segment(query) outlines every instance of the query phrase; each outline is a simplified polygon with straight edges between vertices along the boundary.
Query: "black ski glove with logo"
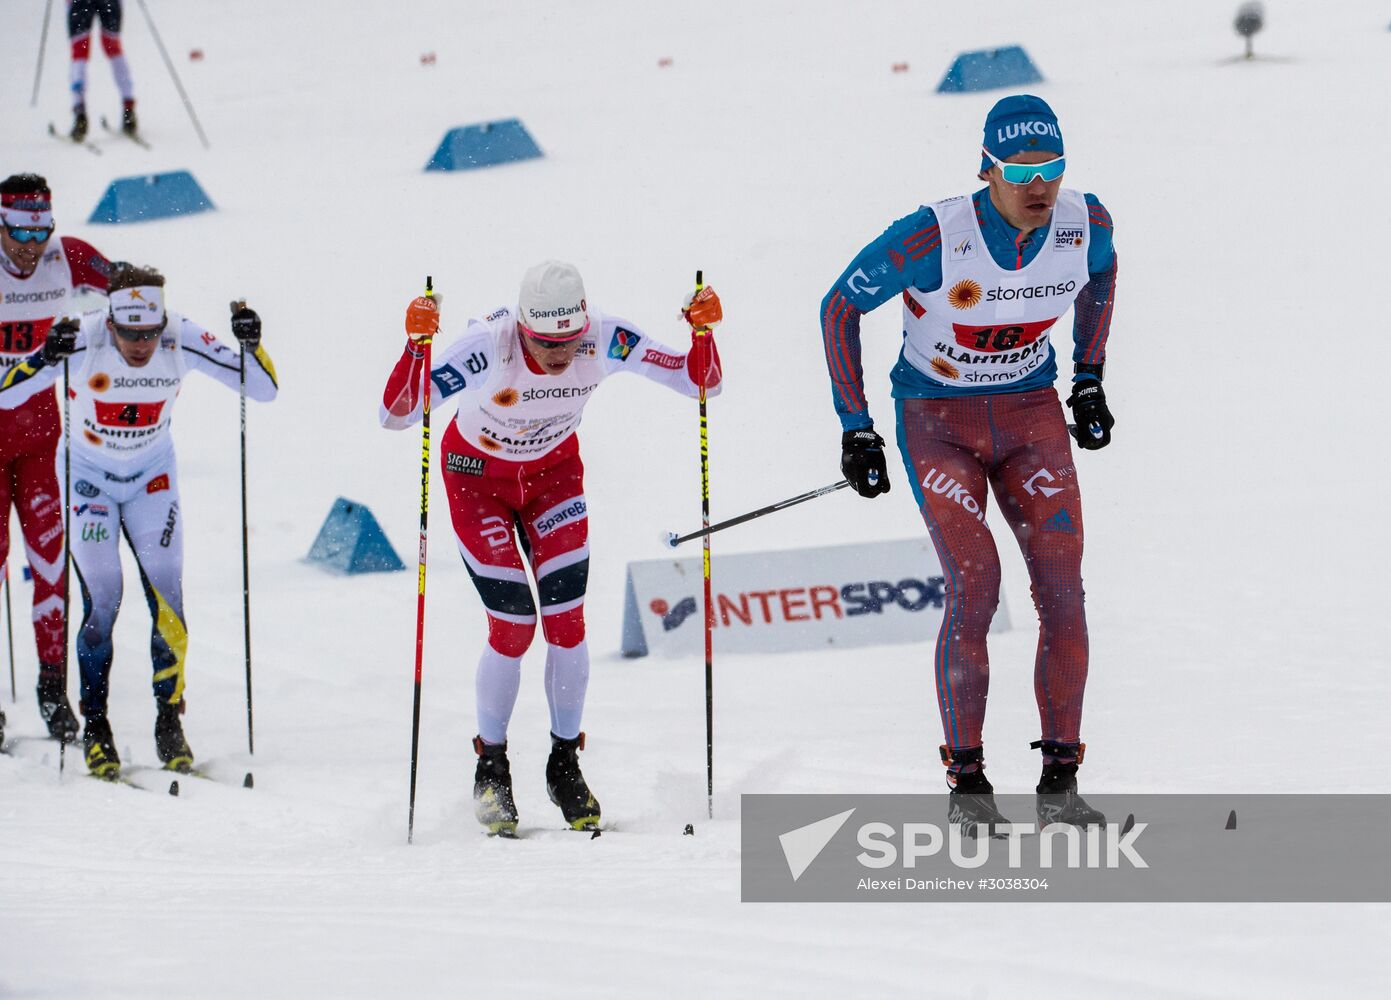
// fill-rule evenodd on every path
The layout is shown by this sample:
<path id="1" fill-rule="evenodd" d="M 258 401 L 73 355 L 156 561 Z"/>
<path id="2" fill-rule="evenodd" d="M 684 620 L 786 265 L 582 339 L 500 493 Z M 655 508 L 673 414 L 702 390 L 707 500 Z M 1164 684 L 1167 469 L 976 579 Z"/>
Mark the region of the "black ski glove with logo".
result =
<path id="1" fill-rule="evenodd" d="M 78 321 L 71 319 L 62 319 L 54 324 L 49 330 L 41 351 L 41 356 L 47 365 L 56 366 L 76 352 L 76 339 L 79 328 Z"/>
<path id="2" fill-rule="evenodd" d="M 844 431 L 842 438 L 842 450 L 841 469 L 844 476 L 859 495 L 868 499 L 890 491 L 890 484 L 887 473 L 883 439 L 870 427 Z"/>
<path id="3" fill-rule="evenodd" d="M 1073 434 L 1080 447 L 1086 450 L 1099 450 L 1111 442 L 1111 430 L 1115 422 L 1107 406 L 1101 382 L 1093 379 L 1084 379 L 1075 383 L 1071 394 L 1066 402 L 1072 410 L 1075 425 Z"/>

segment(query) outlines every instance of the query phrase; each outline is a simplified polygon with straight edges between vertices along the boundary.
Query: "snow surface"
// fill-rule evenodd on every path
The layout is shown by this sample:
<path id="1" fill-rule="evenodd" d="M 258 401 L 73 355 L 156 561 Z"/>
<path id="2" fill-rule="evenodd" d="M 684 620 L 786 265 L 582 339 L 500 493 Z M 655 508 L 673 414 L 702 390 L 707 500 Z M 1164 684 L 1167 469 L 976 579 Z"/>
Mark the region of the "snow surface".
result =
<path id="1" fill-rule="evenodd" d="M 28 742 L 0 762 L 0 996 L 761 995 L 998 997 L 1063 992 L 1096 996 L 1370 996 L 1383 987 L 1388 906 L 1120 905 L 758 906 L 739 903 L 738 796 L 746 792 L 898 792 L 941 788 L 929 642 L 865 652 L 717 657 L 717 820 L 705 822 L 701 663 L 617 657 L 624 562 L 661 555 L 658 535 L 699 519 L 695 406 L 638 380 L 616 380 L 594 399 L 582 431 L 591 505 L 589 776 L 616 831 L 595 841 L 559 831 L 541 779 L 547 739 L 539 648 L 528 658 L 511 740 L 524 842 L 487 841 L 470 817 L 472 672 L 485 624 L 450 535 L 436 478 L 416 845 L 405 845 L 414 606 L 413 574 L 332 579 L 300 561 L 336 495 L 368 503 L 410 560 L 417 516 L 418 437 L 377 427 L 379 389 L 399 349 L 402 309 L 429 273 L 444 296 L 447 329 L 511 299 L 523 268 L 545 255 L 577 261 L 595 301 L 666 338 L 680 338 L 676 309 L 698 266 L 723 294 L 727 392 L 711 404 L 712 514 L 723 518 L 836 479 L 838 438 L 816 328 L 820 296 L 859 246 L 921 202 L 972 189 L 980 121 L 996 95 L 936 96 L 934 86 L 957 51 L 1023 42 L 1042 69 L 1069 143 L 1070 185 L 1098 192 L 1116 218 L 1121 274 L 1107 385 L 1118 420 L 1113 447 L 1078 458 L 1085 484 L 1092 656 L 1084 788 L 1099 791 L 1388 791 L 1387 510 L 1385 248 L 1391 209 L 1376 166 L 1391 157 L 1386 4 L 1271 1 L 1256 63 L 1234 63 L 1233 5 L 1202 2 L 791 3 L 512 2 L 148 3 L 213 144 L 200 148 L 136 5 L 127 4 L 125 33 L 151 153 L 99 134 L 101 159 L 47 138 L 46 121 L 64 123 L 65 41 L 54 18 L 39 109 L 27 107 L 43 4 L 7 2 L 2 9 L 10 58 L 0 63 L 0 172 L 39 170 L 54 183 L 60 226 L 114 255 L 163 267 L 176 308 L 216 327 L 235 294 L 261 310 L 283 395 L 250 415 L 257 755 L 245 755 L 238 530 L 236 399 L 207 381 L 188 386 L 176 421 L 187 521 L 190 743 L 214 773 L 256 771 L 254 792 L 186 778 L 180 799 L 88 781 L 75 754 L 59 782 L 53 744 Z M 918 535 L 922 530 L 900 473 L 891 494 L 871 505 L 845 491 L 718 537 L 718 553 Z M 996 787 L 1024 792 L 1036 776 L 1031 627 L 992 637 L 995 684 L 986 735 Z M 113 176 L 191 168 L 219 207 L 215 214 L 116 229 L 81 222 Z M 464 175 L 420 171 L 446 127 L 518 115 L 548 153 L 544 160 Z M 111 715 L 123 755 L 153 762 L 145 607 L 135 598 L 119 624 Z M 887 373 L 898 345 L 896 308 L 882 308 L 864 324 L 871 407 L 890 426 Z M 12 734 L 38 736 L 32 644 L 22 630 Z M 1023 562 L 1001 544 L 1014 621 L 1029 620 Z M 92 111 L 116 113 L 109 69 L 97 54 L 90 71 Z"/>

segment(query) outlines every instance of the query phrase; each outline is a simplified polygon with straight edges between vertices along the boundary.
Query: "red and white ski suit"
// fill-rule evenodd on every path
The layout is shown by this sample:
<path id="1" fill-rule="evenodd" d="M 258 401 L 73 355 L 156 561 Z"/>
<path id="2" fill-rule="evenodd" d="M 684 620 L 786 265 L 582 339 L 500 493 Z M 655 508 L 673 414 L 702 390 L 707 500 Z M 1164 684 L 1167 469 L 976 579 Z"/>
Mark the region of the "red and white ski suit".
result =
<path id="1" fill-rule="evenodd" d="M 18 403 L 0 397 L 0 563 L 8 559 L 10 506 L 16 507 L 33 577 L 32 616 L 41 675 L 59 676 L 64 650 L 63 503 L 55 469 L 56 450 L 62 431 L 55 389 L 49 388 Z M 0 252 L 0 381 L 27 356 L 42 348 L 54 319 L 76 312 L 74 297 L 81 292 L 106 292 L 110 263 L 88 243 L 68 236 L 52 240 L 32 273 L 22 277 L 9 259 Z"/>
<path id="2" fill-rule="evenodd" d="M 583 608 L 588 572 L 587 509 L 576 429 L 587 401 L 602 380 L 619 371 L 635 372 L 691 398 L 699 393 L 685 353 L 654 340 L 629 321 L 588 308 L 590 324 L 571 366 L 558 376 L 545 373 L 523 348 L 513 310 L 507 307 L 470 323 L 464 336 L 431 360 L 431 410 L 449 400 L 458 401 L 458 411 L 442 438 L 441 460 L 457 544 L 488 614 L 489 640 L 478 675 L 480 732 L 487 743 L 503 742 L 516 690 L 516 670 L 537 629 L 537 606 L 525 569 L 529 563 L 539 596 L 541 625 L 548 645 L 547 688 L 552 710 L 552 732 L 567 739 L 576 736 L 588 667 Z M 379 416 L 384 427 L 404 430 L 422 417 L 423 350 L 408 342 L 387 383 Z M 718 394 L 721 376 L 717 359 L 704 379 L 709 395 Z"/>

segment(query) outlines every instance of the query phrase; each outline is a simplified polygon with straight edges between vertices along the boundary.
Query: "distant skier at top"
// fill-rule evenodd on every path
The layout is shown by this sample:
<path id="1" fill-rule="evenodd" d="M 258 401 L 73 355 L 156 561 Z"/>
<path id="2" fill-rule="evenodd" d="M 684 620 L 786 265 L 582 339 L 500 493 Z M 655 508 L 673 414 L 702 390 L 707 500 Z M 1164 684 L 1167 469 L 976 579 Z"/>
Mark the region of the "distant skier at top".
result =
<path id="1" fill-rule="evenodd" d="M 1058 370 L 1049 330 L 1070 307 L 1074 308 L 1071 395 L 1076 441 L 1085 450 L 1107 446 L 1114 422 L 1101 387 L 1117 269 L 1110 215 L 1095 196 L 1061 187 L 1066 160 L 1058 119 L 1044 100 L 1017 94 L 997 102 L 985 120 L 978 177 L 988 185 L 972 194 L 931 203 L 895 222 L 855 257 L 822 301 L 821 328 L 835 406 L 842 424 L 842 471 L 862 497 L 890 491 L 883 438 L 876 433 L 866 402 L 860 356 L 859 316 L 898 296 L 903 300 L 903 348 L 891 374 L 899 447 L 915 499 L 935 546 L 946 578 L 944 618 L 936 645 L 934 665 L 953 818 L 971 828 L 1001 822 L 985 772 L 982 734 L 989 677 L 986 638 L 999 596 L 1000 562 L 986 517 L 988 483 L 1025 556 L 1041 627 L 1035 667 L 1035 690 L 1041 724 L 1042 773 L 1037 787 L 1039 820 L 1087 824 L 1104 819 L 1076 794 L 1076 771 L 1085 754 L 1079 728 L 1089 656 L 1081 574 L 1083 535 L 1079 485 L 1064 414 L 1053 386 Z"/>
<path id="2" fill-rule="evenodd" d="M 55 323 L 41 349 L 10 370 L 0 384 L 0 406 L 49 388 L 69 370 L 71 391 L 72 554 L 83 599 L 83 619 L 78 639 L 85 760 L 91 774 L 110 780 L 119 776 L 121 765 L 108 715 L 109 682 L 114 654 L 113 631 L 124 593 L 119 541 L 124 536 L 135 559 L 151 616 L 152 687 L 156 703 L 155 748 L 166 769 L 188 771 L 195 760 L 182 728 L 188 639 L 182 597 L 184 515 L 171 430 L 172 414 L 187 373 L 198 370 L 234 391 L 240 388 L 240 359 L 205 327 L 165 307 L 165 277 L 152 269 L 123 264 L 114 266 L 108 289 L 109 308 Z M 261 342 L 261 320 L 245 306 L 232 315 L 232 330 L 246 352 L 246 395 L 256 401 L 271 401 L 279 393 L 274 368 Z"/>
<path id="3" fill-rule="evenodd" d="M 133 136 L 137 131 L 133 83 L 128 63 L 122 47 L 120 35 L 123 12 L 122 0 L 69 0 L 67 24 L 71 47 L 70 83 L 74 121 L 69 136 L 75 143 L 85 140 L 89 127 L 86 109 L 86 79 L 93 22 L 100 22 L 102 47 L 111 65 L 113 75 L 122 100 L 121 131 Z"/>
<path id="4" fill-rule="evenodd" d="M 37 691 L 39 709 L 52 737 L 70 743 L 79 728 L 67 696 L 64 645 L 67 589 L 63 556 L 63 499 L 54 464 L 62 430 L 57 396 L 51 386 L 19 402 L 0 397 L 0 563 L 8 559 L 11 504 L 17 512 L 33 580 L 32 617 L 39 665 Z M 43 346 L 54 319 L 75 311 L 74 297 L 85 292 L 106 293 L 111 265 L 104 256 L 85 241 L 69 236 L 56 237 L 52 193 L 45 178 L 35 174 L 15 174 L 0 181 L 0 351 L 0 378 Z"/>
<path id="5" fill-rule="evenodd" d="M 587 507 L 577 433 L 584 407 L 601 381 L 616 372 L 634 372 L 693 398 L 703 384 L 713 395 L 720 390 L 721 372 L 711 330 L 721 319 L 720 299 L 709 286 L 688 298 L 682 313 L 693 332 L 690 352 L 680 352 L 654 339 L 632 323 L 588 304 L 580 273 L 570 264 L 548 260 L 526 271 L 517 303 L 470 321 L 462 337 L 432 358 L 429 380 L 431 410 L 451 399 L 459 408 L 443 436 L 441 459 L 453 525 L 461 553 L 488 615 L 489 637 L 476 670 L 478 733 L 472 745 L 478 756 L 474 793 L 476 815 L 491 834 L 513 835 L 517 822 L 507 751 L 508 725 L 518 692 L 521 660 L 536 632 L 537 608 L 525 568 L 529 563 L 536 583 L 546 647 L 545 687 L 550 710 L 551 752 L 546 768 L 547 793 L 575 829 L 597 828 L 602 813 L 579 768 L 577 753 L 585 744 L 580 728 L 589 672 L 584 616 L 588 569 Z M 439 310 L 433 298 L 416 298 L 406 314 L 407 343 L 386 385 L 379 417 L 384 427 L 401 430 L 422 420 L 425 342 L 438 332 Z"/>

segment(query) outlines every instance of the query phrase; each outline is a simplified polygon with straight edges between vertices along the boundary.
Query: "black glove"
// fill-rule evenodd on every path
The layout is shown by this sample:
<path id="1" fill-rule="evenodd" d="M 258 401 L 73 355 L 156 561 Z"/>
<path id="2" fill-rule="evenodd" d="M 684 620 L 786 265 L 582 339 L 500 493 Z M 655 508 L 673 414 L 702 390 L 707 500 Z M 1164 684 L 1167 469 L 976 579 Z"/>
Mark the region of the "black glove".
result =
<path id="1" fill-rule="evenodd" d="M 54 324 L 49 330 L 41 352 L 45 364 L 56 366 L 60 364 L 76 351 L 76 339 L 79 328 L 78 321 L 71 319 L 63 319 Z"/>
<path id="2" fill-rule="evenodd" d="M 1099 450 L 1111 442 L 1111 430 L 1115 422 L 1107 406 L 1101 382 L 1091 379 L 1084 379 L 1075 383 L 1071 394 L 1067 400 L 1067 405 L 1072 409 L 1075 426 L 1072 431 L 1080 447 L 1086 450 Z"/>
<path id="3" fill-rule="evenodd" d="M 842 450 L 841 469 L 844 476 L 861 497 L 872 498 L 890 490 L 884 451 L 884 440 L 871 427 L 844 431 L 842 438 Z"/>
<path id="4" fill-rule="evenodd" d="M 259 345 L 261 337 L 261 321 L 258 314 L 253 310 L 243 305 L 232 313 L 231 324 L 233 334 L 240 344 L 252 351 Z"/>

